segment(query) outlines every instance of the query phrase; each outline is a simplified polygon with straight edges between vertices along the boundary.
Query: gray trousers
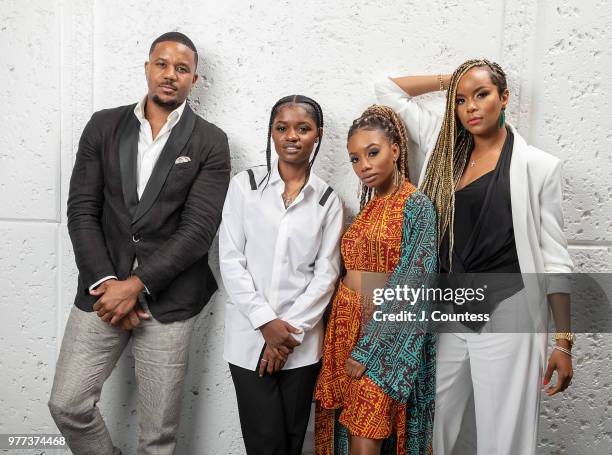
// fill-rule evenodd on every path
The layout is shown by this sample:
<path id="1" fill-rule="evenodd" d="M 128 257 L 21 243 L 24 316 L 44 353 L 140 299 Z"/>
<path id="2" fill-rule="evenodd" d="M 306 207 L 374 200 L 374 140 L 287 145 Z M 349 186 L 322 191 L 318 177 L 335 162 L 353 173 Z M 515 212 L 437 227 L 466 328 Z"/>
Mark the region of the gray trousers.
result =
<path id="1" fill-rule="evenodd" d="M 85 312 L 73 306 L 66 327 L 57 364 L 49 405 L 52 417 L 75 455 L 114 455 L 122 453 L 112 443 L 110 435 L 97 406 L 103 385 L 111 373 L 130 338 L 133 342 L 132 347 L 135 364 L 135 374 L 138 397 L 138 410 L 139 427 L 138 454 L 173 454 L 175 449 L 184 378 L 186 374 L 190 340 L 196 316 L 184 321 L 163 324 L 153 319 L 141 321 L 140 325 L 130 332 L 112 326 L 100 320 L 95 312 Z"/>

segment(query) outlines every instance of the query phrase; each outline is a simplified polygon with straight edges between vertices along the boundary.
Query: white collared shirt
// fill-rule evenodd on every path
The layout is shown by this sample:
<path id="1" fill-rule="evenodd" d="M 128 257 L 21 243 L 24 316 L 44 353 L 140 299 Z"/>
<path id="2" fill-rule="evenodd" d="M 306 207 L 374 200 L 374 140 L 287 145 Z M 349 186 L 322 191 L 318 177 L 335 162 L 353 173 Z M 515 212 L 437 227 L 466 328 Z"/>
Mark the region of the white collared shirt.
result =
<path id="1" fill-rule="evenodd" d="M 135 115 L 141 124 L 139 132 L 137 166 L 137 188 L 138 198 L 141 198 L 145 188 L 160 154 L 166 143 L 174 126 L 179 122 L 185 107 L 186 101 L 170 113 L 155 139 L 153 139 L 151 126 L 145 115 L 145 106 L 147 98 L 146 95 L 136 106 L 134 110 Z"/>
<path id="2" fill-rule="evenodd" d="M 140 123 L 138 143 L 137 164 L 137 189 L 138 199 L 140 200 L 160 154 L 164 147 L 174 126 L 179 122 L 185 107 L 186 101 L 170 113 L 155 139 L 153 139 L 151 126 L 145 115 L 145 108 L 147 97 L 146 94 L 137 104 L 134 109 L 134 114 Z M 117 276 L 106 276 L 97 281 L 89 287 L 90 291 L 94 289 L 108 279 L 117 279 Z"/>
<path id="3" fill-rule="evenodd" d="M 265 182 L 253 191 L 248 171 L 240 172 L 231 180 L 224 206 L 219 238 L 220 268 L 223 282 L 229 298 L 226 304 L 224 358 L 227 362 L 255 371 L 265 341 L 258 327 L 278 317 L 303 331 L 294 335 L 301 343 L 290 355 L 283 369 L 291 369 L 316 363 L 321 357 L 324 332 L 322 317 L 331 297 L 339 273 L 340 261 L 339 242 L 343 227 L 343 210 L 339 197 L 333 192 L 327 192 L 329 186 L 311 171 L 307 184 L 286 210 L 282 198 L 284 183 L 279 174 L 275 160 L 267 187 Z M 252 168 L 257 185 L 266 176 L 266 166 Z"/>

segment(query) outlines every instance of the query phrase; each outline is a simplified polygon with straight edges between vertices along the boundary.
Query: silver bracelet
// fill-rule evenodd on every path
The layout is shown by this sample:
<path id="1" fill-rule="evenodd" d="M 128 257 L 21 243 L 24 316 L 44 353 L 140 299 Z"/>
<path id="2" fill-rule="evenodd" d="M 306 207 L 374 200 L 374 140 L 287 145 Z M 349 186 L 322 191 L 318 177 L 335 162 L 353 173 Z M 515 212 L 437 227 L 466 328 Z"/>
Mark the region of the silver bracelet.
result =
<path id="1" fill-rule="evenodd" d="M 559 350 L 559 351 L 563 352 L 571 357 L 573 357 L 571 351 L 563 347 L 556 345 L 555 345 L 553 349 Z"/>

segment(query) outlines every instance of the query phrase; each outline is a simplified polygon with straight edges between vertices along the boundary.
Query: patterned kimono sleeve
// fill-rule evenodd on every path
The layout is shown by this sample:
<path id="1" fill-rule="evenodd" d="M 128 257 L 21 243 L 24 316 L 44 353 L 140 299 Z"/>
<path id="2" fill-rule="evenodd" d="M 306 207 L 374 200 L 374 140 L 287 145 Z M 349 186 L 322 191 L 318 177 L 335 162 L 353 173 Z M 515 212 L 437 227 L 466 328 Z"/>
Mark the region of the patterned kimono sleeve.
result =
<path id="1" fill-rule="evenodd" d="M 424 363 L 429 362 L 431 354 L 431 335 L 427 331 L 427 321 L 419 321 L 423 310 L 427 316 L 430 312 L 430 304 L 420 291 L 422 297 L 408 301 L 404 297 L 387 300 L 378 308 L 378 316 L 373 318 L 366 324 L 362 336 L 351 353 L 351 357 L 366 367 L 365 374 L 387 394 L 399 402 L 406 403 Z M 434 273 L 437 269 L 437 229 L 435 208 L 429 199 L 421 191 L 416 191 L 407 199 L 404 209 L 402 241 L 400 261 L 384 287 L 393 289 L 400 288 L 426 289 L 433 284 Z M 416 321 L 402 321 L 380 320 L 382 315 L 406 315 L 408 311 L 416 316 Z"/>

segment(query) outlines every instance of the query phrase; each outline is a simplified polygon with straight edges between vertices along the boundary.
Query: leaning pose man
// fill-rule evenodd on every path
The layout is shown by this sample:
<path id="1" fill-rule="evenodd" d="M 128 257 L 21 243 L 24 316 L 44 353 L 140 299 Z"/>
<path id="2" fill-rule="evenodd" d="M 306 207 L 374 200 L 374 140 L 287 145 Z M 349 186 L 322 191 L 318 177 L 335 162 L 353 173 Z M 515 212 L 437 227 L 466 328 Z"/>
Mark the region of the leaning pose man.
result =
<path id="1" fill-rule="evenodd" d="M 71 179 L 68 202 L 68 227 L 79 273 L 77 295 L 66 326 L 49 403 L 51 414 L 74 454 L 118 454 L 97 406 L 103 385 L 128 342 L 132 338 L 138 399 L 138 454 L 172 454 L 175 450 L 183 381 L 186 373 L 190 339 L 196 317 L 218 287 L 208 265 L 208 251 L 219 225 L 230 173 L 229 149 L 226 135 L 218 128 L 195 114 L 185 100 L 197 79 L 198 53 L 192 41 L 180 32 L 170 32 L 160 36 L 152 43 L 145 69 L 148 92 L 138 103 L 100 111 L 93 114 L 82 134 Z"/>

